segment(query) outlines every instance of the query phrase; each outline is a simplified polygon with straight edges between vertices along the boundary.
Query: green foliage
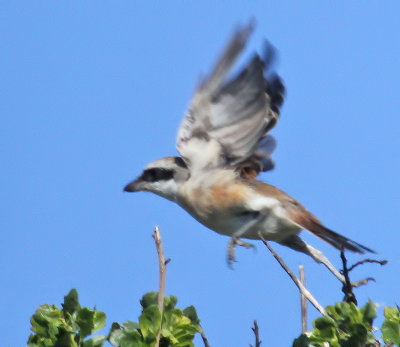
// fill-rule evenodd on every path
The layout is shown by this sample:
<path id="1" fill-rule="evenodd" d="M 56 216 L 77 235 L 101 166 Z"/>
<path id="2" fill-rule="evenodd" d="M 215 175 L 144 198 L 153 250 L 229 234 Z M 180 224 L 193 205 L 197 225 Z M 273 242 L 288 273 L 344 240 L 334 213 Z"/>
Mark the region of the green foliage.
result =
<path id="1" fill-rule="evenodd" d="M 399 307 L 395 308 L 391 307 L 387 307 L 384 311 L 385 320 L 382 325 L 381 329 L 382 333 L 382 337 L 385 343 L 388 344 L 400 345 L 400 322 Z"/>
<path id="2" fill-rule="evenodd" d="M 92 310 L 86 307 L 82 308 L 79 303 L 77 291 L 73 288 L 64 299 L 61 311 L 57 306 L 48 304 L 42 305 L 38 308 L 31 318 L 32 330 L 35 334 L 31 334 L 28 341 L 28 347 L 56 346 L 69 347 L 99 347 L 103 346 L 106 339 L 102 334 L 85 340 L 86 337 L 105 327 L 105 314 L 95 309 Z"/>
<path id="3" fill-rule="evenodd" d="M 177 298 L 173 296 L 164 298 L 164 311 L 162 317 L 162 325 L 161 322 L 161 315 L 157 305 L 158 295 L 156 292 L 149 292 L 143 296 L 141 301 L 142 309 L 142 313 L 139 319 L 139 323 L 128 321 L 120 325 L 114 322 L 109 337 L 110 343 L 114 346 L 128 347 L 145 346 L 154 346 L 157 334 L 161 325 L 161 331 L 160 346 L 166 347 L 171 346 L 177 347 L 194 346 L 193 341 L 195 334 L 201 331 L 197 314 L 193 306 L 190 306 L 183 311 L 175 307 L 177 302 Z"/>
<path id="4" fill-rule="evenodd" d="M 372 332 L 372 324 L 373 320 L 376 316 L 376 311 L 375 306 L 371 300 L 365 306 L 359 309 L 352 303 L 341 302 L 326 308 L 327 316 L 317 318 L 313 323 L 314 330 L 302 336 L 301 339 L 296 339 L 293 346 L 297 347 L 314 346 L 323 346 L 323 342 L 328 342 L 333 347 L 346 347 L 370 345 L 374 346 L 376 341 L 375 337 Z"/>
<path id="5" fill-rule="evenodd" d="M 329 347 L 383 346 L 380 341 L 374 336 L 372 323 L 376 316 L 376 309 L 373 301 L 367 301 L 369 302 L 359 310 L 353 303 L 348 303 L 342 302 L 326 308 L 327 316 L 317 318 L 313 323 L 314 330 L 308 332 L 302 335 L 294 341 L 293 347 L 322 347 L 324 343 L 329 343 Z M 382 327 L 382 337 L 387 346 L 400 345 L 400 321 L 399 310 L 394 308 L 389 307 L 384 310 L 385 318 Z"/>
<path id="6" fill-rule="evenodd" d="M 43 305 L 39 307 L 31 319 L 32 329 L 34 333 L 29 336 L 28 347 L 43 347 L 47 346 L 66 347 L 102 347 L 107 340 L 114 347 L 151 347 L 155 345 L 158 332 L 161 331 L 160 342 L 160 347 L 187 347 L 194 346 L 193 341 L 195 334 L 202 331 L 195 307 L 190 306 L 183 310 L 176 307 L 177 298 L 173 296 L 164 298 L 164 308 L 162 316 L 158 307 L 158 293 L 152 292 L 145 294 L 140 302 L 142 307 L 142 312 L 139 318 L 139 322 L 128 321 L 122 324 L 113 323 L 107 337 L 103 335 L 96 335 L 89 338 L 88 337 L 105 326 L 105 314 L 95 309 L 91 311 L 88 307 L 80 308 L 77 291 L 73 289 L 64 299 L 61 310 L 55 305 Z"/>
<path id="7" fill-rule="evenodd" d="M 113 323 L 108 335 L 93 335 L 105 326 L 106 322 L 104 313 L 95 309 L 92 310 L 79 304 L 77 291 L 73 288 L 64 299 L 61 309 L 54 305 L 45 304 L 39 307 L 31 318 L 31 329 L 34 333 L 29 336 L 28 347 L 102 347 L 107 342 L 115 347 L 153 347 L 160 332 L 159 347 L 192 347 L 195 334 L 202 331 L 195 307 L 190 306 L 182 310 L 176 307 L 177 301 L 176 296 L 165 297 L 163 313 L 158 309 L 158 293 L 150 292 L 144 295 L 140 302 L 142 311 L 137 322 L 127 321 L 123 324 Z M 314 330 L 300 336 L 293 342 L 293 347 L 323 347 L 326 342 L 332 347 L 384 346 L 373 334 L 373 321 L 376 317 L 376 308 L 371 300 L 359 310 L 353 303 L 340 302 L 326 308 L 327 315 L 316 319 L 313 323 Z M 382 338 L 386 347 L 400 345 L 400 313 L 399 308 L 387 307 L 384 311 L 385 320 L 381 326 Z"/>

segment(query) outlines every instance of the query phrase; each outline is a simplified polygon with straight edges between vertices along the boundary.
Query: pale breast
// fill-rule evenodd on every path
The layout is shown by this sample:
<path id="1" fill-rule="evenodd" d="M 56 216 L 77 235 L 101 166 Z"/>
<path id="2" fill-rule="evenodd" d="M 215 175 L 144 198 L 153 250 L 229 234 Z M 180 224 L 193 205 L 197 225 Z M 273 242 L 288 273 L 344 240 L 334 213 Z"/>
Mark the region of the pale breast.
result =
<path id="1" fill-rule="evenodd" d="M 278 241 L 286 236 L 301 230 L 286 217 L 284 209 L 274 189 L 271 194 L 266 194 L 265 188 L 260 190 L 237 178 L 232 171 L 219 170 L 202 175 L 194 175 L 180 187 L 177 202 L 195 218 L 209 228 L 221 234 L 231 235 L 247 226 L 253 219 L 259 219 L 259 223 L 246 230 L 242 237 L 254 239 L 259 239 L 258 232 L 262 233 L 266 239 Z"/>
<path id="2" fill-rule="evenodd" d="M 244 210 L 243 201 L 246 201 L 250 193 L 246 186 L 238 183 L 235 172 L 224 170 L 214 170 L 208 173 L 200 175 L 194 175 L 180 187 L 178 194 L 178 203 L 197 219 L 201 222 L 209 227 L 215 228 L 216 220 L 224 220 L 236 212 Z"/>

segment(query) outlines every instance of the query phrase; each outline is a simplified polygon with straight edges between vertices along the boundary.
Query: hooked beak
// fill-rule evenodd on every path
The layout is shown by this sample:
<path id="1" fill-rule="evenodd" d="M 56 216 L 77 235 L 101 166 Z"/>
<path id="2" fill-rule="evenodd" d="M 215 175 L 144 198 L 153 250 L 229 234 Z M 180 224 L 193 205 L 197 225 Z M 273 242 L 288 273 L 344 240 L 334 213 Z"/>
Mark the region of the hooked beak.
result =
<path id="1" fill-rule="evenodd" d="M 124 187 L 123 191 L 128 192 L 137 192 L 142 190 L 142 181 L 138 179 L 135 180 L 129 183 Z"/>

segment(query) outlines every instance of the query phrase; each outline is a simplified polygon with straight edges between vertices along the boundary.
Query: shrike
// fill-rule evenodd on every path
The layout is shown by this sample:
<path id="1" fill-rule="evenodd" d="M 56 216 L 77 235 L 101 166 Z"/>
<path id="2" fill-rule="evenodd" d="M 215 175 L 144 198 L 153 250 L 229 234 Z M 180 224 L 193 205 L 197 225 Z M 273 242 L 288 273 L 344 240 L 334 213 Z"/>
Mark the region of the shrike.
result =
<path id="1" fill-rule="evenodd" d="M 340 250 L 345 249 L 359 253 L 374 251 L 327 228 L 298 202 L 280 189 L 255 179 L 260 172 L 272 169 L 274 164 L 270 156 L 276 146 L 274 138 L 267 134 L 277 123 L 284 95 L 284 86 L 279 76 L 270 71 L 274 55 L 273 49 L 266 44 L 263 56 L 256 54 L 238 74 L 231 78 L 230 72 L 236 60 L 244 48 L 252 29 L 252 24 L 237 29 L 211 73 L 201 81 L 192 99 L 191 104 L 180 126 L 177 137 L 177 147 L 180 157 L 166 157 L 150 163 L 139 177 L 124 187 L 126 192 L 149 191 L 177 203 L 202 224 L 218 233 L 231 237 L 228 248 L 228 263 L 234 260 L 234 248 L 236 244 L 251 247 L 241 239 L 260 239 L 259 233 L 267 240 L 274 241 L 309 255 L 318 262 L 324 264 L 340 281 L 344 281 L 343 277 L 320 251 L 309 245 L 300 238 L 299 234 L 302 229 L 307 230 Z"/>

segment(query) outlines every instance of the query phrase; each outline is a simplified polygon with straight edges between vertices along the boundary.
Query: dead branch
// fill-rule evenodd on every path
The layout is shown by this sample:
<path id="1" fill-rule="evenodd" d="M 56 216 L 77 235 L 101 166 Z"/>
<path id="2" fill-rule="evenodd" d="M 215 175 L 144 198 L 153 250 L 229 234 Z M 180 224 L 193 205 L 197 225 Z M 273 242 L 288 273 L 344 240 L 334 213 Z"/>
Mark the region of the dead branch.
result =
<path id="1" fill-rule="evenodd" d="M 322 315 L 326 315 L 326 311 L 325 310 L 299 280 L 287 266 L 283 261 L 281 257 L 274 251 L 263 237 L 261 233 L 257 233 L 262 241 L 282 267 L 290 277 L 293 281 L 300 291 L 309 301 Z"/>
<path id="2" fill-rule="evenodd" d="M 256 320 L 254 320 L 254 326 L 252 327 L 251 328 L 254 333 L 255 337 L 255 347 L 260 347 L 262 342 L 259 337 L 259 331 L 258 324 Z M 253 347 L 252 345 L 249 346 Z"/>
<path id="3" fill-rule="evenodd" d="M 163 248 L 162 244 L 160 231 L 158 226 L 155 226 L 154 232 L 152 236 L 155 242 L 158 256 L 159 264 L 159 280 L 158 303 L 158 307 L 160 311 L 162 317 L 163 313 L 164 298 L 165 294 L 166 274 L 166 264 L 171 260 L 169 259 L 165 260 Z M 161 325 L 156 338 L 155 347 L 158 347 L 159 345 L 161 334 Z M 162 318 L 161 322 L 162 325 Z"/>
<path id="4" fill-rule="evenodd" d="M 386 265 L 389 262 L 386 260 L 377 260 L 368 258 L 363 260 L 362 260 L 352 265 L 348 270 L 348 272 L 352 271 L 356 267 L 365 263 L 376 263 L 381 265 L 382 266 Z"/>
<path id="5" fill-rule="evenodd" d="M 199 332 L 201 336 L 205 347 L 210 347 L 208 340 L 200 324 L 200 330 Z"/>
<path id="6" fill-rule="evenodd" d="M 307 304 L 306 297 L 301 292 L 301 314 L 302 328 L 302 332 L 303 334 L 306 333 L 307 329 Z M 303 265 L 299 265 L 300 279 L 301 282 L 304 287 L 305 287 L 305 278 L 304 267 Z"/>
<path id="7" fill-rule="evenodd" d="M 344 250 L 341 250 L 341 258 L 343 266 L 343 270 L 339 271 L 344 275 L 345 281 L 344 285 L 343 283 L 342 291 L 345 295 L 343 301 L 348 302 L 354 302 L 357 306 L 357 301 L 353 292 L 351 288 L 356 288 L 362 285 L 366 285 L 371 281 L 375 281 L 374 277 L 369 277 L 359 281 L 355 282 L 350 282 L 349 276 L 349 272 L 356 268 L 358 266 L 367 263 L 376 263 L 382 266 L 387 264 L 389 262 L 386 260 L 377 260 L 368 258 L 360 261 L 347 268 L 347 260 L 344 254 Z"/>
<path id="8" fill-rule="evenodd" d="M 340 254 L 341 259 L 343 264 L 343 268 L 342 272 L 345 280 L 342 287 L 342 292 L 343 292 L 345 296 L 344 295 L 343 301 L 348 303 L 352 302 L 356 305 L 357 305 L 357 301 L 355 295 L 353 291 L 353 287 L 349 277 L 349 271 L 347 267 L 347 260 L 344 254 L 344 250 L 342 247 Z"/>

